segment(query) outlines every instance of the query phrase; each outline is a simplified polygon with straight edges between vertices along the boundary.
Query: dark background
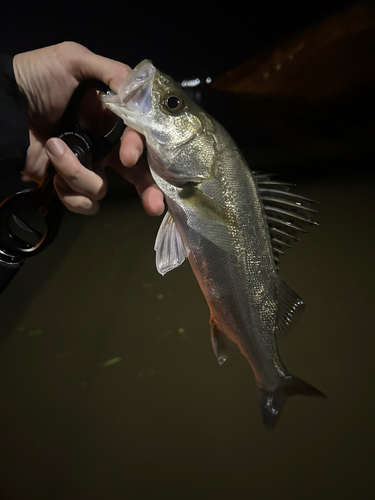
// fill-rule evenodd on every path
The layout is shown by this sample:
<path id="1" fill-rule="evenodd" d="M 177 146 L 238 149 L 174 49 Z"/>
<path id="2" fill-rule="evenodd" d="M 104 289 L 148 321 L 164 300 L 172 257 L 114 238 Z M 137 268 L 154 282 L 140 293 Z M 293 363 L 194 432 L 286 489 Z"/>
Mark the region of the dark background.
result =
<path id="1" fill-rule="evenodd" d="M 347 0 L 317 0 L 313 2 L 270 1 L 254 2 L 103 2 L 76 2 L 68 0 L 60 3 L 38 2 L 7 3 L 2 8 L 1 51 L 12 54 L 68 40 L 75 41 L 102 55 L 122 61 L 133 67 L 144 58 L 152 59 L 156 66 L 178 79 L 194 77 L 207 72 L 214 78 L 259 53 L 276 42 L 297 32 L 312 23 L 318 22 L 328 15 L 354 3 Z"/>
<path id="2" fill-rule="evenodd" d="M 213 84 L 199 89 L 202 106 L 223 124 L 234 137 L 255 169 L 269 169 L 309 176 L 352 171 L 352 160 L 356 161 L 356 169 L 371 172 L 374 155 L 371 144 L 374 131 L 373 116 L 375 105 L 373 90 L 375 82 L 374 60 L 375 56 L 374 3 L 370 1 L 356 2 L 345 0 L 319 0 L 312 2 L 271 1 L 253 2 L 172 2 L 168 3 L 118 2 L 102 3 L 68 1 L 57 4 L 44 2 L 8 3 L 3 7 L 0 37 L 0 51 L 12 54 L 68 40 L 75 41 L 102 55 L 123 61 L 132 67 L 147 57 L 161 70 L 178 80 L 211 76 Z M 253 74 L 256 85 L 240 84 Z M 226 76 L 229 70 L 234 72 L 234 86 Z M 288 58 L 288 50 L 297 54 L 291 64 Z M 238 70 L 238 66 L 248 61 L 250 65 Z M 283 64 L 281 72 L 277 70 L 279 58 Z M 265 85 L 264 75 L 270 72 L 271 76 Z M 342 161 L 338 169 L 336 159 Z"/>

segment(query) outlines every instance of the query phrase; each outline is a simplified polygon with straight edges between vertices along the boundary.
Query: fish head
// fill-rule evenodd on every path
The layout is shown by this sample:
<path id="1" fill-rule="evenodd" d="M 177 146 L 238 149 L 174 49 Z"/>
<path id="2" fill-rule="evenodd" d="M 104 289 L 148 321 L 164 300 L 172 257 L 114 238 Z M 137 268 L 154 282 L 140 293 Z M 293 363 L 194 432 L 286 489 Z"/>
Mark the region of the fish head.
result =
<path id="1" fill-rule="evenodd" d="M 159 158 L 169 158 L 175 149 L 179 148 L 201 132 L 203 128 L 202 117 L 199 117 L 199 108 L 183 91 L 173 79 L 159 71 L 149 60 L 144 60 L 136 66 L 120 86 L 116 95 L 106 94 L 101 93 L 100 97 L 103 103 L 129 126 L 145 136 L 148 150 L 152 150 Z"/>

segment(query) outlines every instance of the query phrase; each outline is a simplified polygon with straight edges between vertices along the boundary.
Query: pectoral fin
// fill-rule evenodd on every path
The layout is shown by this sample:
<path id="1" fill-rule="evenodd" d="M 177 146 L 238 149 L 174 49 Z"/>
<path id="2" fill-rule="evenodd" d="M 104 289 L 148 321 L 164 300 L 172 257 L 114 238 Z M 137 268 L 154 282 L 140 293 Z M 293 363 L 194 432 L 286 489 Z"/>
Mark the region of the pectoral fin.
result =
<path id="1" fill-rule="evenodd" d="M 156 252 L 156 266 L 159 273 L 163 275 L 169 271 L 179 266 L 185 259 L 187 255 L 181 236 L 169 211 L 165 214 L 157 235 L 154 248 Z"/>

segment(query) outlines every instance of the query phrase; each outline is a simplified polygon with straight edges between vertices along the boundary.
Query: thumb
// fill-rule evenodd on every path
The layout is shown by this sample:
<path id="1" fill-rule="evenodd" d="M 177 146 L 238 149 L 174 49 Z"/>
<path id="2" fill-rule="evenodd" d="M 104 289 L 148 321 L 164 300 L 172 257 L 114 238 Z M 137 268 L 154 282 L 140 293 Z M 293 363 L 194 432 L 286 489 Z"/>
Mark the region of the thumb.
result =
<path id="1" fill-rule="evenodd" d="M 57 46 L 57 55 L 61 62 L 75 79 L 80 82 L 90 78 L 96 78 L 102 81 L 106 84 L 113 90 L 117 92 L 120 85 L 131 71 L 131 68 L 125 64 L 96 54 L 85 47 L 74 42 L 63 42 Z"/>

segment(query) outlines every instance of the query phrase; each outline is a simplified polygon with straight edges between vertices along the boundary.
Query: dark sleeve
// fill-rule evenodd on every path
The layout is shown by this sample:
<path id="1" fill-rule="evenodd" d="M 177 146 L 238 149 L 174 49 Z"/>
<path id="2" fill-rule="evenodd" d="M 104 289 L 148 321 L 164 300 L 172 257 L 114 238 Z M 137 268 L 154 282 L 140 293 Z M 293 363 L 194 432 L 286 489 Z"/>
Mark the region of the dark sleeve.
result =
<path id="1" fill-rule="evenodd" d="M 13 57 L 6 55 L 0 55 L 0 174 L 19 172 L 23 168 L 29 143 L 29 135 L 26 104 L 19 91 L 15 78 L 13 68 Z"/>

